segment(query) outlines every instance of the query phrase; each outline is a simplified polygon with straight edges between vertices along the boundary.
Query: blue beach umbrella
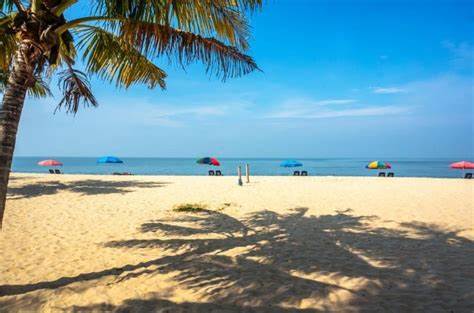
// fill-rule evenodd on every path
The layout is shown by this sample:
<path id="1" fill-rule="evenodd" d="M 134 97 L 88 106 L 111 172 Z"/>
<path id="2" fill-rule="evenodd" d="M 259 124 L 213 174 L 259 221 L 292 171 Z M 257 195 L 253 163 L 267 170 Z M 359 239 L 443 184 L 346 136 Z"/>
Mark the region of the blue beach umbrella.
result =
<path id="1" fill-rule="evenodd" d="M 114 156 L 106 156 L 99 158 L 97 161 L 97 163 L 123 163 L 123 161 L 118 158 Z"/>
<path id="2" fill-rule="evenodd" d="M 280 167 L 290 168 L 295 167 L 300 167 L 304 165 L 300 162 L 295 160 L 284 160 L 280 165 Z"/>

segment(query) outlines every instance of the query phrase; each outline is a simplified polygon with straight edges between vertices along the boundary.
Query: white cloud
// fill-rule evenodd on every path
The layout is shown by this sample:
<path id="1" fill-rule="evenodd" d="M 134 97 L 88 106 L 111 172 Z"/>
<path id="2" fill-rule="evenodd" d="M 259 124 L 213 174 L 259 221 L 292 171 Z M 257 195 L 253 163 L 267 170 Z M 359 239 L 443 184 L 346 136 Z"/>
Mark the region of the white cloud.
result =
<path id="1" fill-rule="evenodd" d="M 266 118 L 281 119 L 295 118 L 300 119 L 320 119 L 327 118 L 350 117 L 363 117 L 387 115 L 396 115 L 410 112 L 411 108 L 404 106 L 372 106 L 368 107 L 365 107 L 349 109 L 333 110 L 319 110 L 312 108 L 301 109 L 301 107 L 293 109 L 286 107 L 284 109 L 276 111 L 265 116 Z"/>
<path id="2" fill-rule="evenodd" d="M 152 108 L 148 114 L 157 118 L 181 116 L 190 115 L 203 117 L 204 116 L 218 116 L 225 115 L 230 108 L 226 106 L 201 106 L 185 107 L 181 106 L 167 107 L 155 106 L 157 107 Z"/>
<path id="3" fill-rule="evenodd" d="M 281 107 L 283 108 L 287 107 L 292 109 L 296 109 L 300 108 L 305 109 L 309 107 L 316 107 L 336 105 L 343 105 L 355 103 L 358 101 L 354 99 L 332 99 L 316 100 L 309 98 L 293 98 L 283 102 Z"/>
<path id="4" fill-rule="evenodd" d="M 138 114 L 135 119 L 143 122 L 147 125 L 152 126 L 154 125 L 168 127 L 180 127 L 185 126 L 187 121 L 191 118 L 204 118 L 228 115 L 231 110 L 229 106 L 186 106 L 162 106 L 148 105 L 147 109 L 144 110 L 145 114 Z"/>
<path id="5" fill-rule="evenodd" d="M 329 99 L 327 100 L 323 100 L 314 102 L 314 104 L 319 105 L 330 105 L 337 104 L 335 105 L 342 104 L 347 104 L 354 103 L 357 101 L 353 99 Z"/>
<path id="6" fill-rule="evenodd" d="M 401 88 L 395 87 L 374 87 L 376 88 L 372 88 L 373 93 L 378 94 L 394 94 L 406 92 L 406 90 Z"/>
<path id="7" fill-rule="evenodd" d="M 411 110 L 406 106 L 393 106 L 387 105 L 383 106 L 377 105 L 362 105 L 357 103 L 358 101 L 354 99 L 336 99 L 318 100 L 298 98 L 285 101 L 274 110 L 262 116 L 268 119 L 319 119 L 345 117 L 354 117 L 371 116 L 400 114 L 409 112 Z"/>
<path id="8" fill-rule="evenodd" d="M 323 118 L 346 117 L 361 117 L 387 115 L 395 115 L 409 112 L 410 108 L 398 106 L 381 106 L 377 107 L 372 107 L 352 109 L 325 112 L 317 113 L 310 115 L 308 115 L 308 118 Z"/>

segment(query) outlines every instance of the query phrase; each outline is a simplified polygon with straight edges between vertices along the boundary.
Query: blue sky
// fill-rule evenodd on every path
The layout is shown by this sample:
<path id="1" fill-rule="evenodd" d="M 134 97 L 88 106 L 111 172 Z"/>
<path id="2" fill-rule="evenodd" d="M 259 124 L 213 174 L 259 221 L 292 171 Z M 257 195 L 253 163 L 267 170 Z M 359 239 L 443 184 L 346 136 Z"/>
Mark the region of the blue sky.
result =
<path id="1" fill-rule="evenodd" d="M 157 62 L 169 73 L 166 91 L 138 86 L 119 91 L 112 85 L 93 79 L 93 89 L 100 103 L 100 107 L 81 110 L 75 117 L 62 112 L 53 113 L 59 97 L 38 100 L 30 99 L 26 103 L 17 140 L 16 155 L 55 156 L 97 156 L 107 154 L 122 156 L 181 157 L 209 155 L 224 157 L 454 157 L 473 158 L 474 140 L 473 120 L 474 60 L 474 5 L 469 1 L 306 1 L 275 0 L 267 2 L 262 11 L 251 17 L 253 32 L 250 52 L 263 71 L 223 83 L 205 74 L 202 66 L 198 64 L 183 70 L 162 60 Z"/>

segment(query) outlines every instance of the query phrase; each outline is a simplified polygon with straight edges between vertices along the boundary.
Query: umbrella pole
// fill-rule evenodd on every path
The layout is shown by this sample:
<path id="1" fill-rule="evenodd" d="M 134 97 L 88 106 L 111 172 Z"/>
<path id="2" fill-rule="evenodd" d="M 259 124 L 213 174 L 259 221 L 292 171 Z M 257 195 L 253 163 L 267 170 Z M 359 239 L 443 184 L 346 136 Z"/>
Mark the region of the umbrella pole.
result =
<path id="1" fill-rule="evenodd" d="M 249 183 L 250 181 L 250 174 L 249 165 L 247 162 L 246 167 L 246 183 Z"/>
<path id="2" fill-rule="evenodd" d="M 241 186 L 243 185 L 242 180 L 241 170 L 241 166 L 239 165 L 237 169 L 238 173 L 238 185 Z"/>

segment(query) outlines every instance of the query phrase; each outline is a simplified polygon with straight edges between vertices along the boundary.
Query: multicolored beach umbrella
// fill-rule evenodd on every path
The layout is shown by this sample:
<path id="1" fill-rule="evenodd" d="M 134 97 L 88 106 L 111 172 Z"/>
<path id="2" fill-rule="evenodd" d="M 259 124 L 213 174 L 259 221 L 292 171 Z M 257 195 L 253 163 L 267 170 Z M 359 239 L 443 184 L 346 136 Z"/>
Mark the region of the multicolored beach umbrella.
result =
<path id="1" fill-rule="evenodd" d="M 368 169 L 391 169 L 391 165 L 387 162 L 377 161 L 373 161 L 366 165 L 367 170 Z"/>
<path id="2" fill-rule="evenodd" d="M 295 167 L 300 167 L 304 165 L 300 162 L 296 160 L 284 160 L 280 165 L 280 167 L 284 167 L 288 168 Z"/>
<path id="3" fill-rule="evenodd" d="M 205 157 L 197 160 L 196 163 L 200 164 L 216 166 L 220 166 L 220 162 L 215 158 L 209 157 Z"/>
<path id="4" fill-rule="evenodd" d="M 474 162 L 464 161 L 459 161 L 461 162 L 457 162 L 450 164 L 450 168 L 457 169 L 474 169 Z"/>
<path id="5" fill-rule="evenodd" d="M 97 163 L 122 163 L 124 162 L 120 159 L 114 156 L 106 156 L 99 158 L 97 161 Z"/>
<path id="6" fill-rule="evenodd" d="M 58 166 L 62 166 L 64 164 L 59 161 L 53 159 L 49 159 L 47 160 L 43 160 L 37 163 L 38 165 L 48 167 Z"/>

